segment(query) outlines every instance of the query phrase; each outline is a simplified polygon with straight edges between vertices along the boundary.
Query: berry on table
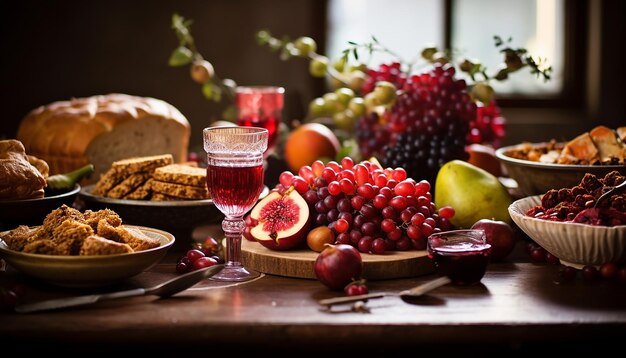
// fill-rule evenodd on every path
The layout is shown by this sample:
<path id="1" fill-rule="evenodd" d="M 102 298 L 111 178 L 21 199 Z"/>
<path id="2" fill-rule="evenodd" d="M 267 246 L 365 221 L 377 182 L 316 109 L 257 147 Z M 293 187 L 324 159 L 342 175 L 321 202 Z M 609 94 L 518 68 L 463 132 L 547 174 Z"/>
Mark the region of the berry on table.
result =
<path id="1" fill-rule="evenodd" d="M 370 291 L 369 290 L 364 280 L 357 280 L 359 281 L 354 281 L 347 285 L 344 289 L 344 293 L 349 296 L 363 295 L 368 293 Z"/>

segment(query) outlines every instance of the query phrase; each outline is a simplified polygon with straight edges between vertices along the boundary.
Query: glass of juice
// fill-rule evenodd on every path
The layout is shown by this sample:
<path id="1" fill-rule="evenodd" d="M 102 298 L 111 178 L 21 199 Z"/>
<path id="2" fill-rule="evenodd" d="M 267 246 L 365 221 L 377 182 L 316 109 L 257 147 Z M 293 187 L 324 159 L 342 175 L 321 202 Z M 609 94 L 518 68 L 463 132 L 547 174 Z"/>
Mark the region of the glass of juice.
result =
<path id="1" fill-rule="evenodd" d="M 263 188 L 264 184 L 263 154 L 267 148 L 268 138 L 268 130 L 264 128 L 252 127 L 212 127 L 203 129 L 204 148 L 207 154 L 207 187 L 213 203 L 225 216 L 222 225 L 226 238 L 225 267 L 210 279 L 221 281 L 245 281 L 260 276 L 258 272 L 247 269 L 241 264 L 241 243 L 242 233 L 245 226 L 243 217 L 256 203 Z"/>
<path id="2" fill-rule="evenodd" d="M 487 243 L 484 231 L 482 230 L 468 229 L 470 230 L 455 230 L 433 234 L 428 237 L 427 244 L 427 249 L 428 257 L 433 260 L 436 272 L 449 277 L 454 285 L 469 285 L 478 284 L 484 275 L 491 256 L 491 245 Z"/>
<path id="3" fill-rule="evenodd" d="M 282 112 L 284 104 L 284 88 L 275 86 L 237 86 L 235 92 L 235 103 L 237 110 L 237 124 L 240 126 L 251 126 L 264 128 L 268 130 L 268 148 L 264 154 L 264 158 L 271 153 L 276 143 L 279 125 L 282 121 Z"/>

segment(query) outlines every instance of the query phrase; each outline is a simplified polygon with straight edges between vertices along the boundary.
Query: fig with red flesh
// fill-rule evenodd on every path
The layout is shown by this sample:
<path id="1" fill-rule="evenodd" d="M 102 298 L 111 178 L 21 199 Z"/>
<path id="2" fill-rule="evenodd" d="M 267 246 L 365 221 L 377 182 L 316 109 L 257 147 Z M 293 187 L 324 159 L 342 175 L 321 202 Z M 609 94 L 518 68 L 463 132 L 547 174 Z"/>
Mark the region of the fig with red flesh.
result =
<path id="1" fill-rule="evenodd" d="M 278 191 L 273 191 L 255 205 L 250 215 L 252 220 L 249 221 L 257 224 L 250 228 L 249 233 L 254 239 L 266 247 L 273 250 L 286 250 L 298 248 L 306 242 L 306 237 L 310 223 L 309 207 L 307 203 L 299 193 L 292 186 L 282 193 Z"/>

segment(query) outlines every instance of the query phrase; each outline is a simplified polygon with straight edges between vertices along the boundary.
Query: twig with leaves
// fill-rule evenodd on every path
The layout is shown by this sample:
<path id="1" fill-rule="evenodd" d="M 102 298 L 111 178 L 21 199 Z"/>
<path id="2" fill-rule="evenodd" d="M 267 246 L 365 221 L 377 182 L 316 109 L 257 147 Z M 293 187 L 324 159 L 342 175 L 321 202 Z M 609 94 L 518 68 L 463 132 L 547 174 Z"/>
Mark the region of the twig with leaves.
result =
<path id="1" fill-rule="evenodd" d="M 179 41 L 179 45 L 171 54 L 168 62 L 170 66 L 177 67 L 191 65 L 190 74 L 193 80 L 202 85 L 202 93 L 204 97 L 215 102 L 220 102 L 225 94 L 232 104 L 223 112 L 223 118 L 229 120 L 234 120 L 233 109 L 234 96 L 236 84 L 232 79 L 222 79 L 218 76 L 210 62 L 205 60 L 197 48 L 193 37 L 191 34 L 191 26 L 193 21 L 185 18 L 175 13 L 172 17 L 171 27 L 174 31 Z"/>

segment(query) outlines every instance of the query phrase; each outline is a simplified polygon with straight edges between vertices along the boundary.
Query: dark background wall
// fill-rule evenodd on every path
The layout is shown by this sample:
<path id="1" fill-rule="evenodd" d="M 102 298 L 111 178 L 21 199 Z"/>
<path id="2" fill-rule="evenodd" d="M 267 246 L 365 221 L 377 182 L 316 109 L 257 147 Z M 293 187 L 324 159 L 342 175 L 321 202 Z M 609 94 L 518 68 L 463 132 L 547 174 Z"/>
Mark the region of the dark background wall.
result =
<path id="1" fill-rule="evenodd" d="M 275 53 L 256 44 L 255 35 L 258 30 L 266 28 L 276 35 L 286 35 L 292 38 L 304 35 L 313 36 L 318 42 L 318 48 L 323 51 L 325 42 L 326 0 L 183 0 L 179 1 L 157 0 L 57 1 L 23 0 L 1 3 L 2 23 L 2 51 L 0 73 L 0 99 L 3 112 L 0 118 L 0 138 L 14 138 L 20 121 L 30 110 L 53 101 L 114 92 L 160 98 L 179 108 L 192 124 L 191 150 L 201 150 L 201 129 L 219 117 L 224 106 L 208 101 L 202 96 L 199 85 L 190 80 L 187 66 L 178 68 L 168 67 L 167 60 L 179 41 L 170 27 L 172 14 L 176 12 L 193 21 L 192 31 L 200 52 L 211 61 L 220 77 L 229 77 L 244 85 L 280 85 L 286 88 L 285 120 L 301 119 L 305 114 L 309 101 L 325 92 L 324 82 L 308 75 L 308 62 L 300 58 L 282 62 Z M 567 140 L 601 123 L 614 127 L 626 124 L 626 105 L 624 87 L 626 72 L 621 53 L 625 37 L 624 0 L 567 0 L 579 5 L 575 18 L 577 31 L 570 33 L 572 42 L 586 44 L 570 55 L 584 65 L 574 69 L 573 78 L 587 79 L 575 83 L 581 94 L 566 105 L 547 106 L 543 104 L 503 103 L 503 112 L 508 122 L 506 144 L 554 139 Z"/>
<path id="2" fill-rule="evenodd" d="M 192 29 L 199 51 L 213 64 L 219 76 L 234 79 L 238 84 L 279 85 L 286 87 L 285 120 L 302 118 L 310 100 L 322 92 L 324 83 L 309 76 L 307 61 L 300 59 L 283 62 L 267 48 L 256 44 L 255 35 L 258 30 L 266 28 L 276 35 L 287 35 L 293 38 L 304 35 L 313 36 L 323 47 L 324 1 L 306 0 L 265 0 L 261 1 L 243 0 L 128 1 L 120 0 L 94 1 L 69 0 L 59 1 L 27 0 L 1 3 L 0 11 L 3 15 L 0 96 L 3 113 L 0 119 L 0 138 L 14 138 L 21 120 L 30 110 L 53 101 L 116 92 L 160 98 L 174 105 L 188 118 L 192 126 L 191 150 L 200 146 L 202 128 L 219 117 L 224 106 L 206 100 L 201 93 L 200 86 L 190 79 L 188 66 L 176 68 L 168 66 L 168 58 L 179 43 L 171 27 L 171 15 L 176 12 L 193 21 Z"/>

